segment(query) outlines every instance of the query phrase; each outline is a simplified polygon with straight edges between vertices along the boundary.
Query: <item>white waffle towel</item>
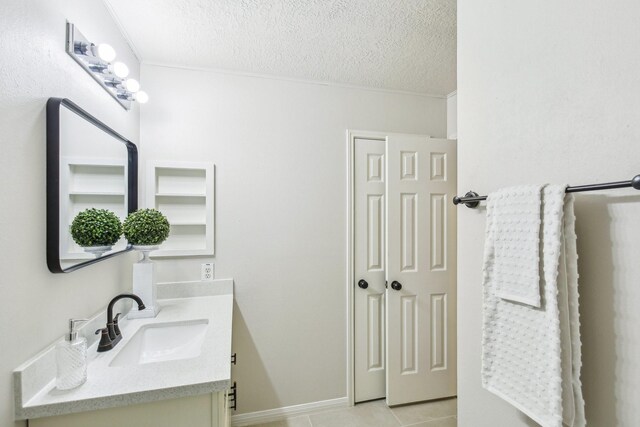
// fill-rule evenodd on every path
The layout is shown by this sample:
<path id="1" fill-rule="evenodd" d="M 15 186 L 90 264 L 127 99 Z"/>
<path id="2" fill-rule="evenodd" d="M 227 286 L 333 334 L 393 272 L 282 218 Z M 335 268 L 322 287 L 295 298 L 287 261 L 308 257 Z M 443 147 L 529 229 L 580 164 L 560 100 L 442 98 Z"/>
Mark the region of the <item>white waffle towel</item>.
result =
<path id="1" fill-rule="evenodd" d="M 498 199 L 491 193 L 487 200 L 487 233 L 485 246 L 483 288 L 484 316 L 483 320 L 482 379 L 483 387 L 499 396 L 526 414 L 543 427 L 560 427 L 564 424 L 573 427 L 582 427 L 586 425 L 580 378 L 581 360 L 581 345 L 579 331 L 577 258 L 573 196 L 564 194 L 566 186 L 548 185 L 542 189 L 541 206 L 537 213 L 541 218 L 539 231 L 540 241 L 539 251 L 541 255 L 539 289 L 540 300 L 539 308 L 500 297 L 502 280 L 496 267 L 496 248 L 505 244 L 496 240 L 505 238 L 505 234 L 497 230 L 497 222 L 494 212 Z M 523 244 L 515 240 L 512 245 Z"/>
<path id="2" fill-rule="evenodd" d="M 536 307 L 540 307 L 540 298 L 539 242 L 541 219 L 541 197 L 542 185 L 512 187 L 500 190 L 490 195 L 488 209 L 491 209 L 491 216 L 493 223 L 492 232 L 494 277 L 498 297 L 526 304 Z"/>

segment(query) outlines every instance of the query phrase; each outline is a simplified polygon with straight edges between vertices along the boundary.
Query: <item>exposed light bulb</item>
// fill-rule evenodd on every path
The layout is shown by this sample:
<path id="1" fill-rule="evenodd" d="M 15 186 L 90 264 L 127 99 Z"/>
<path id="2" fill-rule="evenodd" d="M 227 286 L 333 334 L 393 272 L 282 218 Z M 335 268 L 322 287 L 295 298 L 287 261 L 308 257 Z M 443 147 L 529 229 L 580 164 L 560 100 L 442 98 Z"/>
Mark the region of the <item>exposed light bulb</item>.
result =
<path id="1" fill-rule="evenodd" d="M 126 78 L 127 77 L 129 73 L 129 69 L 127 65 L 121 62 L 115 62 L 110 66 L 113 74 L 122 79 Z"/>
<path id="2" fill-rule="evenodd" d="M 130 92 L 134 93 L 139 91 L 140 87 L 140 85 L 138 81 L 134 79 L 130 78 L 125 81 L 124 85 L 126 89 Z"/>
<path id="3" fill-rule="evenodd" d="M 135 94 L 135 100 L 140 103 L 143 104 L 148 102 L 149 98 L 148 94 L 145 92 L 141 90 Z"/>
<path id="4" fill-rule="evenodd" d="M 102 44 L 97 45 L 96 50 L 97 56 L 104 61 L 109 62 L 113 61 L 116 57 L 116 53 L 113 47 L 108 44 L 104 43 L 100 43 Z"/>

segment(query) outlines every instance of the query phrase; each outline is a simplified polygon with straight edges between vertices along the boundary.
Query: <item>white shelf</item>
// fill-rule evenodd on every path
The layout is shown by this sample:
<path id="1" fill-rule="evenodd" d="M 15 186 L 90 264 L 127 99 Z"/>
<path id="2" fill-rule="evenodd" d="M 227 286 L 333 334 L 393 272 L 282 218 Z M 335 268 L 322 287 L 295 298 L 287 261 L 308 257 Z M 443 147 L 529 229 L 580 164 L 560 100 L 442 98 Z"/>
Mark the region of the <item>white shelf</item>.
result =
<path id="1" fill-rule="evenodd" d="M 60 231 L 64 234 L 61 238 L 60 259 L 65 260 L 85 260 L 95 258 L 92 254 L 87 253 L 73 241 L 70 231 L 70 225 L 77 214 L 89 208 L 104 209 L 112 211 L 123 221 L 126 216 L 127 192 L 126 188 L 127 168 L 126 159 L 120 158 L 61 157 L 60 163 L 61 171 L 60 190 L 61 200 L 67 199 L 67 203 L 62 203 L 60 209 Z M 126 248 L 126 240 L 122 238 L 113 247 L 112 251 L 122 250 Z"/>
<path id="2" fill-rule="evenodd" d="M 169 238 L 161 245 L 159 250 L 152 253 L 151 257 L 210 256 L 214 254 L 214 203 L 215 179 L 214 175 L 215 167 L 212 163 L 197 162 L 147 161 L 147 206 L 161 211 L 167 218 L 171 226 Z"/>
<path id="3" fill-rule="evenodd" d="M 125 166 L 122 159 L 114 159 L 109 163 L 102 162 L 102 159 L 68 159 L 67 165 L 69 176 L 68 190 L 72 193 L 81 193 L 98 191 L 103 192 L 124 194 L 126 185 Z"/>
<path id="4" fill-rule="evenodd" d="M 208 196 L 205 194 L 198 194 L 178 193 L 156 193 L 156 197 L 181 197 L 190 198 L 188 197 L 197 198 L 205 198 Z"/>
<path id="5" fill-rule="evenodd" d="M 124 193 L 120 192 L 100 192 L 96 191 L 92 192 L 86 191 L 81 192 L 75 191 L 70 191 L 68 194 L 73 197 L 74 196 L 105 196 L 124 197 L 125 195 Z"/>

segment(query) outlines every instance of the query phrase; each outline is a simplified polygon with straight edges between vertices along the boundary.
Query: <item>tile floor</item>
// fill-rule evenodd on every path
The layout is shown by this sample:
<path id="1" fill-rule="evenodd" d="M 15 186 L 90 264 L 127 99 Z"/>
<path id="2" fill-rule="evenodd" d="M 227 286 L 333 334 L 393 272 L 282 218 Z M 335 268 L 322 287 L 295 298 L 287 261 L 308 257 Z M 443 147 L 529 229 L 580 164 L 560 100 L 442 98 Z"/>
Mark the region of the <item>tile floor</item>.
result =
<path id="1" fill-rule="evenodd" d="M 391 408 L 387 407 L 384 400 L 375 401 L 359 404 L 353 407 L 322 412 L 264 424 L 255 425 L 252 427 L 398 427 L 402 426 L 423 427 L 457 427 L 457 398 L 448 399 Z"/>

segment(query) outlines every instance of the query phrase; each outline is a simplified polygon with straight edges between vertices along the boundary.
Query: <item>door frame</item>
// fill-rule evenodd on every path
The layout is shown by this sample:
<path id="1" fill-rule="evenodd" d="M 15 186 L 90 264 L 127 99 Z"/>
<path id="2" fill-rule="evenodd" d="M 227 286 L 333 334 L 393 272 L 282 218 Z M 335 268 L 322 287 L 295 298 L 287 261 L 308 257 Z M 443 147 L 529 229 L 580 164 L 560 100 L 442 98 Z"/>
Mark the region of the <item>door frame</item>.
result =
<path id="1" fill-rule="evenodd" d="M 347 248 L 346 282 L 347 312 L 347 348 L 346 355 L 347 359 L 346 363 L 347 369 L 347 397 L 349 406 L 355 406 L 355 374 L 354 363 L 355 346 L 354 289 L 353 285 L 355 282 L 354 269 L 354 241 L 355 225 L 354 206 L 355 202 L 354 191 L 355 181 L 353 176 L 354 172 L 355 148 L 355 140 L 359 138 L 377 140 L 386 142 L 388 135 L 406 135 L 419 136 L 430 138 L 430 135 L 414 134 L 410 134 L 398 132 L 387 132 L 356 130 L 347 129 L 346 133 L 347 163 L 347 234 L 346 244 Z"/>
<path id="2" fill-rule="evenodd" d="M 355 227 L 354 206 L 355 202 L 354 191 L 355 181 L 353 176 L 354 170 L 355 150 L 355 140 L 359 138 L 377 140 L 386 142 L 388 133 L 384 132 L 353 130 L 347 130 L 346 134 L 347 140 L 347 231 L 347 259 L 346 274 L 347 318 L 347 373 L 347 397 L 349 406 L 355 406 L 355 371 L 354 366 L 355 342 L 354 293 L 353 284 L 355 280 L 354 273 L 354 239 Z"/>

